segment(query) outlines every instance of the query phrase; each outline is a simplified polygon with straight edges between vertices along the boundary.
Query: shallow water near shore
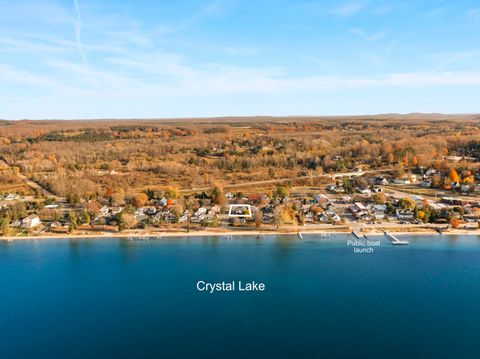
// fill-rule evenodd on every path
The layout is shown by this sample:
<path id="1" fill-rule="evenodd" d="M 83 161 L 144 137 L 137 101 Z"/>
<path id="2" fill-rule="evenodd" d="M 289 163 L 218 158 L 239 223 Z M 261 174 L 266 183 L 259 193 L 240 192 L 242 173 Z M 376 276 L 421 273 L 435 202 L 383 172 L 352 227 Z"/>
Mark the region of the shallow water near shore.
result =
<path id="1" fill-rule="evenodd" d="M 0 242 L 0 358 L 185 358 L 230 357 L 289 358 L 311 357 L 334 358 L 476 358 L 480 344 L 478 325 L 480 314 L 480 236 L 400 236 L 411 243 L 407 246 L 394 246 L 383 236 L 370 237 L 370 241 L 380 241 L 370 253 L 354 253 L 351 235 L 320 236 L 304 234 L 302 241 L 293 235 L 278 236 L 173 238 L 146 241 L 119 239 L 53 239 Z M 210 293 L 197 290 L 197 281 L 213 282 L 264 282 L 266 290 L 254 292 L 236 291 Z"/>

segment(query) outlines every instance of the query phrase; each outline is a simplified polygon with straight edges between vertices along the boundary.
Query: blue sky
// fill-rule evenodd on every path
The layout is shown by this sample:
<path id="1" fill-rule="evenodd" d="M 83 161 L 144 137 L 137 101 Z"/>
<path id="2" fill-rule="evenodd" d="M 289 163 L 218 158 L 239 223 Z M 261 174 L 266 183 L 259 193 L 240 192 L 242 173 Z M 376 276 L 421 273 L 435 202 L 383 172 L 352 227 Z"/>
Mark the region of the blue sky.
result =
<path id="1" fill-rule="evenodd" d="M 388 1 L 360 0 L 344 1 L 254 1 L 238 0 L 102 1 L 82 0 L 8 1 L 0 0 L 0 118 L 12 119 L 25 118 L 123 118 L 246 115 L 312 115 L 429 112 L 460 113 L 480 112 L 480 3 L 476 1 Z"/>

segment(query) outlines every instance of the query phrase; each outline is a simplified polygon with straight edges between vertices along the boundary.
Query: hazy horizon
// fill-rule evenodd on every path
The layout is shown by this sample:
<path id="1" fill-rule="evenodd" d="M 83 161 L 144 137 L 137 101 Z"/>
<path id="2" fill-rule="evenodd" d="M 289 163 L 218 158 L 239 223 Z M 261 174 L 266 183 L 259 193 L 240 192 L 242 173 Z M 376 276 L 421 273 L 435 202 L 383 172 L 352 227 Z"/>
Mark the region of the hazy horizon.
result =
<path id="1" fill-rule="evenodd" d="M 0 118 L 0 121 L 149 121 L 164 120 L 168 121 L 195 120 L 204 120 L 241 119 L 254 119 L 258 118 L 273 119 L 287 119 L 291 118 L 304 119 L 354 118 L 359 117 L 371 118 L 382 117 L 416 117 L 429 117 L 433 116 L 440 117 L 468 117 L 480 115 L 480 113 L 444 113 L 434 112 L 430 113 L 416 112 L 410 113 L 378 113 L 366 114 L 326 115 L 248 115 L 230 115 L 208 116 L 163 117 L 124 117 L 84 118 L 20 118 L 14 119 Z"/>

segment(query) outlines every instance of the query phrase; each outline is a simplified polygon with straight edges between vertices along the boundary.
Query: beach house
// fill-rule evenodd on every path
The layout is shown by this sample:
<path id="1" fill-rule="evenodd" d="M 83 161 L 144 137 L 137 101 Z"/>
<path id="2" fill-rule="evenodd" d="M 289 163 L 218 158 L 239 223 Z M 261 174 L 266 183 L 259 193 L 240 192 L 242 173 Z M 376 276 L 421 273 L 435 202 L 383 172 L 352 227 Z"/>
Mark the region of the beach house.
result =
<path id="1" fill-rule="evenodd" d="M 25 228 L 33 228 L 40 224 L 41 222 L 39 217 L 35 214 L 31 214 L 22 220 L 22 226 Z"/>

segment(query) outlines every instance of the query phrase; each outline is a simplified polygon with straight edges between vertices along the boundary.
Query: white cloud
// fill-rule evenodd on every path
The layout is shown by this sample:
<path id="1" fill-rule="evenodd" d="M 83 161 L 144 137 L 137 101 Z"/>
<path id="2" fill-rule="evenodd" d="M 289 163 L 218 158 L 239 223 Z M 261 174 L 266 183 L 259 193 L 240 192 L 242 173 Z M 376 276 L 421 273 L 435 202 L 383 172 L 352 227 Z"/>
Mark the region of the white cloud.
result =
<path id="1" fill-rule="evenodd" d="M 82 42 L 82 22 L 81 17 L 78 0 L 73 0 L 75 11 L 76 16 L 75 27 L 75 35 L 76 45 L 84 66 L 88 68 L 88 64 Z"/>
<path id="2" fill-rule="evenodd" d="M 364 30 L 360 28 L 354 28 L 350 31 L 354 34 L 358 36 L 364 40 L 368 42 L 374 42 L 379 40 L 385 37 L 385 32 L 369 33 L 368 33 Z"/>
<path id="3" fill-rule="evenodd" d="M 348 17 L 353 15 L 361 10 L 365 7 L 366 3 L 363 1 L 352 1 L 350 2 L 344 3 L 330 10 L 330 13 L 342 17 Z"/>
<path id="4" fill-rule="evenodd" d="M 480 57 L 480 51 L 461 51 L 457 52 L 451 52 L 435 54 L 430 56 L 435 60 L 441 63 L 435 67 L 433 71 L 438 72 L 436 71 L 441 71 L 449 67 L 454 64 L 467 59 L 477 58 Z"/>

